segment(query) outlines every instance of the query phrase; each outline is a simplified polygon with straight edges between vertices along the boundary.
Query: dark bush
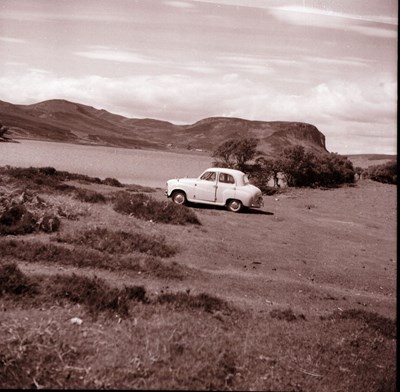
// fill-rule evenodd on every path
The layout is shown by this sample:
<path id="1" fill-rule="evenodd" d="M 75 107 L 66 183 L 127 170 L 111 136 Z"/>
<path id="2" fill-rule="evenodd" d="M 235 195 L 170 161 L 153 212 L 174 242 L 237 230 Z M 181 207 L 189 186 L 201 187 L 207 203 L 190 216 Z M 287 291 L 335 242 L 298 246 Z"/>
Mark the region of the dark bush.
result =
<path id="1" fill-rule="evenodd" d="M 11 235 L 26 234 L 31 233 L 35 231 L 37 227 L 36 220 L 32 214 L 27 210 L 25 206 L 19 204 L 8 207 L 0 216 L 0 234 L 7 235 Z"/>
<path id="2" fill-rule="evenodd" d="M 21 296 L 29 294 L 34 294 L 38 293 L 38 288 L 37 284 L 30 279 L 24 274 L 21 272 L 16 263 L 7 263 L 0 266 L 0 297 L 5 294 L 9 294 L 15 296 Z"/>
<path id="3" fill-rule="evenodd" d="M 43 167 L 38 169 L 38 172 L 48 176 L 53 176 L 57 174 L 57 172 L 55 168 L 51 167 Z"/>
<path id="4" fill-rule="evenodd" d="M 57 232 L 60 227 L 61 223 L 61 222 L 59 218 L 55 215 L 47 212 L 39 222 L 39 229 L 47 233 Z"/>
<path id="5" fill-rule="evenodd" d="M 123 296 L 130 300 L 134 300 L 140 302 L 146 303 L 150 302 L 146 295 L 146 289 L 142 286 L 125 286 L 122 292 Z"/>
<path id="6" fill-rule="evenodd" d="M 101 182 L 104 184 L 109 186 L 118 187 L 123 187 L 123 186 L 117 179 L 113 178 L 106 178 Z"/>

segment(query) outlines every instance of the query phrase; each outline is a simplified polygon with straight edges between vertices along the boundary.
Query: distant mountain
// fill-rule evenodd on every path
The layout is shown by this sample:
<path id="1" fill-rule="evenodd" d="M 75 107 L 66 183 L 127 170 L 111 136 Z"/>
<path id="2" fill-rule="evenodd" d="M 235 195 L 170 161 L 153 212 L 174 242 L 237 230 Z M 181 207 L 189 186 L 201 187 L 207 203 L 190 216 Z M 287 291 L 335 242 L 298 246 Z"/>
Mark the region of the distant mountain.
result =
<path id="1" fill-rule="evenodd" d="M 238 137 L 256 137 L 259 141 L 259 149 L 268 155 L 274 156 L 283 147 L 300 144 L 306 148 L 318 152 L 327 152 L 325 144 L 325 136 L 314 126 L 308 123 L 277 121 L 272 122 L 258 121 L 251 121 L 239 118 L 219 117 L 207 118 L 190 125 L 176 125 L 169 122 L 152 119 L 141 119 L 129 118 L 85 105 L 64 100 L 55 99 L 29 105 L 17 105 L 0 101 L 0 123 L 10 128 L 10 136 L 16 139 L 20 138 L 86 144 L 145 149 L 168 150 L 180 151 L 185 150 L 199 150 L 211 153 L 217 146 L 228 139 Z"/>

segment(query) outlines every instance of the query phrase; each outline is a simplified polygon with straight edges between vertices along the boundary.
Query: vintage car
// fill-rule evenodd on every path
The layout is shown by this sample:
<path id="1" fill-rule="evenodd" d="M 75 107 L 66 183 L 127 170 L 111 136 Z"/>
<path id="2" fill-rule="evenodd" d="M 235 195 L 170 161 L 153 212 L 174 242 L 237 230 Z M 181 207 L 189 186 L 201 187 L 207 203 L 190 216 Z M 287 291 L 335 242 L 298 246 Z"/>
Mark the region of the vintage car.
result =
<path id="1" fill-rule="evenodd" d="M 182 205 L 188 202 L 224 206 L 229 210 L 235 212 L 239 212 L 245 207 L 253 207 L 258 208 L 263 206 L 263 202 L 262 193 L 260 189 L 250 183 L 247 175 L 241 171 L 232 169 L 215 167 L 207 169 L 197 178 L 183 178 L 171 179 L 167 181 L 167 186 L 166 195 L 176 203 Z"/>

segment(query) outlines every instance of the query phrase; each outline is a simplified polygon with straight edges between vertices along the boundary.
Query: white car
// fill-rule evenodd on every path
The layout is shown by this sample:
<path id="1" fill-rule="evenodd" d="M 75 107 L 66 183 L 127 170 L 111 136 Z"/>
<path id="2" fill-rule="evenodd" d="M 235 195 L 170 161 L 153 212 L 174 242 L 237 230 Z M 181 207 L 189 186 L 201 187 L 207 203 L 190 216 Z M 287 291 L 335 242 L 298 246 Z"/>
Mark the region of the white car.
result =
<path id="1" fill-rule="evenodd" d="M 183 178 L 171 179 L 167 181 L 167 188 L 166 195 L 176 203 L 182 205 L 188 202 L 222 206 L 226 206 L 227 209 L 234 212 L 239 212 L 244 207 L 252 207 L 259 208 L 263 206 L 263 202 L 262 193 L 260 189 L 250 183 L 247 175 L 241 171 L 227 168 L 210 168 L 205 171 L 197 178 Z"/>

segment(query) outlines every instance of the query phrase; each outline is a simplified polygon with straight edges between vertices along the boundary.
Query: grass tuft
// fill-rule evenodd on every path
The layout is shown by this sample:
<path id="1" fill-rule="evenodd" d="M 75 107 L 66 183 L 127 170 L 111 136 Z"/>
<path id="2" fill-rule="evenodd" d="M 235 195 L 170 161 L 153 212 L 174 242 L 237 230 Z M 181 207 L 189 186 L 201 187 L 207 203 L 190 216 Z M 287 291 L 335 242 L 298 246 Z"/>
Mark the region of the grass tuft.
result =
<path id="1" fill-rule="evenodd" d="M 290 309 L 283 310 L 279 309 L 275 309 L 270 312 L 271 319 L 272 318 L 288 321 L 289 322 L 301 320 L 305 320 L 306 319 L 304 315 L 303 314 L 297 315 Z"/>
<path id="2" fill-rule="evenodd" d="M 129 291 L 122 291 L 116 288 L 112 288 L 107 285 L 104 280 L 96 277 L 92 278 L 73 274 L 72 276 L 57 275 L 51 282 L 53 294 L 57 299 L 66 299 L 71 302 L 86 305 L 89 311 L 92 315 L 96 315 L 101 312 L 107 311 L 115 313 L 123 317 L 127 317 L 129 313 L 128 295 Z"/>
<path id="3" fill-rule="evenodd" d="M 81 188 L 76 188 L 73 193 L 75 198 L 78 200 L 89 203 L 105 203 L 107 199 L 104 195 L 98 192 L 92 190 Z"/>
<path id="4" fill-rule="evenodd" d="M 9 262 L 2 265 L 0 265 L 0 297 L 6 294 L 17 296 L 21 296 L 30 294 L 34 294 L 38 293 L 38 287 L 36 283 L 31 279 L 21 272 L 16 263 Z"/>
<path id="5" fill-rule="evenodd" d="M 377 331 L 386 337 L 391 339 L 395 339 L 397 335 L 397 330 L 396 321 L 382 316 L 376 313 L 358 309 L 348 309 L 350 310 L 339 311 L 335 311 L 332 315 L 327 318 L 332 319 L 343 319 L 360 321 L 364 323 L 369 327 Z"/>
<path id="6" fill-rule="evenodd" d="M 186 292 L 180 292 L 176 293 L 163 293 L 158 296 L 157 302 L 161 304 L 168 304 L 173 306 L 173 308 L 182 310 L 183 309 L 200 309 L 212 313 L 216 311 L 230 311 L 230 307 L 227 302 L 219 298 L 203 293 L 193 296 Z"/>

